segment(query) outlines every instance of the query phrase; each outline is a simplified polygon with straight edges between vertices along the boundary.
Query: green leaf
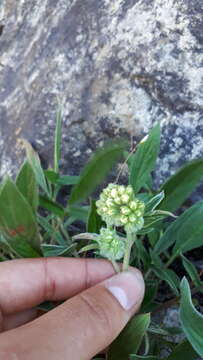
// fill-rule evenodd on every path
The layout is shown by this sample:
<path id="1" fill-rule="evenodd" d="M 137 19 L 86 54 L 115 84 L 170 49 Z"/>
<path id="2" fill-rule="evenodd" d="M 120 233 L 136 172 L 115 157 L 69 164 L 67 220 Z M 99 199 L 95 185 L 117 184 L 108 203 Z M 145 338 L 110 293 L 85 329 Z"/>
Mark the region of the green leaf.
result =
<path id="1" fill-rule="evenodd" d="M 131 355 L 130 358 L 130 360 L 158 360 L 161 359 L 155 356 L 143 356 L 135 355 Z"/>
<path id="2" fill-rule="evenodd" d="M 190 289 L 189 284 L 186 278 L 183 278 L 183 279 L 181 283 L 181 293 L 180 314 L 180 318 L 183 330 L 187 338 L 192 346 L 198 354 L 202 357 L 203 357 L 203 315 L 198 312 L 195 308 L 192 302 Z"/>
<path id="3" fill-rule="evenodd" d="M 158 288 L 158 283 L 155 281 L 154 280 L 152 284 L 148 284 L 147 282 L 146 287 L 145 294 L 143 302 L 141 306 L 141 312 L 144 312 L 151 311 L 150 306 L 153 302 L 156 296 Z"/>
<path id="4" fill-rule="evenodd" d="M 79 183 L 80 179 L 80 177 L 79 176 L 63 175 L 65 176 L 60 176 L 58 179 L 57 184 L 66 186 L 71 185 L 75 185 Z"/>
<path id="5" fill-rule="evenodd" d="M 19 190 L 24 197 L 30 205 L 35 213 L 36 213 L 39 201 L 39 195 L 38 186 L 36 180 L 35 175 L 31 166 L 29 162 L 27 160 L 23 165 L 18 174 L 16 181 L 16 185 Z"/>
<path id="6" fill-rule="evenodd" d="M 69 246 L 58 245 L 46 244 L 42 244 L 41 246 L 44 258 L 45 257 L 49 257 L 60 256 L 64 255 L 63 256 L 72 254 L 73 250 L 75 250 L 76 244 L 73 244 Z"/>
<path id="7" fill-rule="evenodd" d="M 135 194 L 139 191 L 141 187 L 145 184 L 149 177 L 150 172 L 154 169 L 159 150 L 160 144 L 160 125 L 158 124 L 150 131 L 148 137 L 145 141 L 140 143 L 136 152 L 132 157 L 131 165 L 130 170 L 130 176 L 129 181 L 132 186 L 134 190 Z"/>
<path id="8" fill-rule="evenodd" d="M 40 195 L 39 201 L 40 199 L 39 205 L 48 210 L 57 216 L 64 218 L 66 214 L 65 210 L 64 209 L 61 205 L 54 201 L 50 199 L 45 196 Z"/>
<path id="9" fill-rule="evenodd" d="M 165 194 L 164 196 L 164 191 L 163 191 L 159 193 L 150 199 L 150 201 L 146 204 L 145 209 L 145 213 L 149 213 L 156 209 L 156 208 L 161 202 L 164 198 Z"/>
<path id="10" fill-rule="evenodd" d="M 99 233 L 102 224 L 102 220 L 101 218 L 98 214 L 97 212 L 96 201 L 92 199 L 90 201 L 90 205 L 88 217 L 87 226 L 87 232 L 92 233 Z"/>
<path id="11" fill-rule="evenodd" d="M 186 211 L 171 224 L 160 239 L 155 245 L 154 252 L 158 254 L 166 250 L 175 243 L 175 246 L 173 250 L 174 257 L 179 255 L 180 253 L 185 252 L 203 245 L 203 200 L 194 205 Z"/>
<path id="12" fill-rule="evenodd" d="M 170 287 L 177 297 L 178 295 L 179 297 L 179 291 L 178 291 L 180 283 L 179 279 L 175 272 L 174 271 L 170 269 L 166 269 L 162 268 L 162 269 L 154 267 L 152 267 L 152 269 L 156 276 L 160 279 L 167 282 Z"/>
<path id="13" fill-rule="evenodd" d="M 131 354 L 138 352 L 140 345 L 150 323 L 150 314 L 141 314 L 136 316 L 130 321 L 122 332 L 110 346 L 108 354 L 108 360 L 127 360 Z"/>
<path id="14" fill-rule="evenodd" d="M 203 178 L 203 158 L 189 162 L 183 167 L 174 175 L 170 178 L 167 181 L 161 188 L 165 193 L 165 198 L 161 204 L 160 208 L 170 211 L 174 211 L 180 207 L 187 198 L 197 186 Z"/>
<path id="15" fill-rule="evenodd" d="M 49 192 L 46 181 L 44 173 L 42 168 L 40 159 L 37 153 L 38 152 L 35 152 L 30 143 L 25 140 L 23 140 L 24 145 L 26 152 L 27 158 L 34 172 L 38 183 L 45 192 L 47 194 L 49 194 Z"/>
<path id="16" fill-rule="evenodd" d="M 99 249 L 99 245 L 98 245 L 95 243 L 91 244 L 85 246 L 81 249 L 80 249 L 78 253 L 80 254 L 80 253 L 89 251 L 94 250 L 95 250 Z"/>
<path id="17" fill-rule="evenodd" d="M 46 169 L 48 170 L 44 170 L 44 174 L 49 182 L 52 184 L 55 184 L 53 185 L 57 184 L 57 182 L 59 178 L 59 174 L 58 174 L 54 171 L 51 169 Z"/>
<path id="18" fill-rule="evenodd" d="M 11 240 L 11 239 L 8 240 L 11 247 L 15 252 L 17 254 L 22 258 L 34 258 L 41 257 L 41 252 L 35 250 L 28 242 L 28 241 L 22 238 L 17 238 L 17 237 Z"/>
<path id="19" fill-rule="evenodd" d="M 192 347 L 189 342 L 184 340 L 184 341 L 177 345 L 169 356 L 165 359 L 163 360 L 195 360 L 199 359 L 199 357 Z"/>
<path id="20" fill-rule="evenodd" d="M 59 104 L 57 114 L 56 123 L 55 138 L 54 155 L 54 170 L 57 174 L 59 170 L 59 163 L 61 156 L 61 147 L 62 129 L 62 106 L 63 105 Z"/>
<path id="21" fill-rule="evenodd" d="M 185 269 L 193 282 L 193 284 L 197 287 L 201 286 L 202 284 L 200 278 L 200 277 L 196 268 L 195 267 L 185 256 L 181 255 L 182 262 Z"/>
<path id="22" fill-rule="evenodd" d="M 86 223 L 88 218 L 89 206 L 71 206 L 67 208 L 67 209 L 69 216 L 70 216 L 78 220 L 80 220 Z"/>
<path id="23" fill-rule="evenodd" d="M 40 249 L 39 248 L 40 242 L 38 235 L 38 229 L 36 219 L 34 215 L 31 207 L 15 185 L 10 178 L 7 178 L 4 183 L 1 189 L 0 196 L 0 230 L 6 238 L 10 245 L 16 249 L 16 243 L 20 242 L 19 243 L 19 247 L 25 248 L 32 247 L 36 250 Z"/>
<path id="24" fill-rule="evenodd" d="M 98 185 L 101 184 L 108 172 L 112 167 L 116 161 L 120 158 L 123 153 L 124 147 L 124 142 L 112 141 L 111 143 L 102 148 L 97 150 L 89 162 L 82 171 L 79 182 L 73 188 L 70 198 L 69 203 L 72 204 L 84 200 L 92 192 L 93 192 Z"/>

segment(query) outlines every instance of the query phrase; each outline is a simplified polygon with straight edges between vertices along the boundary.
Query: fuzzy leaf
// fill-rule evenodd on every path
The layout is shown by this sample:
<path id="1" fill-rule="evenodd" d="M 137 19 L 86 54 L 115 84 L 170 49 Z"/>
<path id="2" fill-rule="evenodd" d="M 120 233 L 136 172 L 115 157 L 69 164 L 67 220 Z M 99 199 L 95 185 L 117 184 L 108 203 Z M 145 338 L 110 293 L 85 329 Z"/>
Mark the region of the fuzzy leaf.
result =
<path id="1" fill-rule="evenodd" d="M 142 314 L 134 317 L 127 325 L 121 333 L 117 338 L 110 346 L 108 353 L 108 360 L 127 360 L 131 354 L 138 352 L 140 345 L 150 323 L 150 314 Z"/>
<path id="2" fill-rule="evenodd" d="M 136 195 L 140 189 L 147 181 L 152 170 L 154 169 L 159 150 L 160 144 L 160 125 L 158 124 L 150 131 L 147 139 L 143 142 L 139 143 L 136 153 L 132 157 L 130 169 L 130 176 L 129 181 L 133 188 Z"/>
<path id="3" fill-rule="evenodd" d="M 192 302 L 191 294 L 189 284 L 186 278 L 183 278 L 183 279 L 181 283 L 181 295 L 180 314 L 180 318 L 183 330 L 187 338 L 192 346 L 198 354 L 202 357 L 203 357 L 203 315 L 198 312 L 195 308 Z"/>

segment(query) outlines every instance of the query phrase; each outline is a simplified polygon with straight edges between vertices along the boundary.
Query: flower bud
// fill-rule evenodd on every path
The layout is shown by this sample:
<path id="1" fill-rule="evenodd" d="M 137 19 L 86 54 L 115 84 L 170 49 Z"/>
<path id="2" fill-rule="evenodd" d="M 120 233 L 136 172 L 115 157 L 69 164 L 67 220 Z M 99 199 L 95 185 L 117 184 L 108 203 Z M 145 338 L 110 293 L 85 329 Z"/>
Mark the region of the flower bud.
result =
<path id="1" fill-rule="evenodd" d="M 126 186 L 122 185 L 109 184 L 103 191 L 100 196 L 100 199 L 96 203 L 98 213 L 102 218 L 108 225 L 120 226 L 124 226 L 125 230 L 135 232 L 143 227 L 144 222 L 143 218 L 145 206 L 145 204 L 141 201 L 135 197 L 132 186 L 130 185 Z"/>
<path id="2" fill-rule="evenodd" d="M 110 260 L 119 260 L 124 256 L 125 248 L 125 243 L 123 239 L 118 236 L 115 230 L 113 230 L 106 228 L 101 228 L 100 230 L 100 234 L 97 238 L 97 242 L 99 246 L 99 251 L 101 256 L 108 258 Z"/>

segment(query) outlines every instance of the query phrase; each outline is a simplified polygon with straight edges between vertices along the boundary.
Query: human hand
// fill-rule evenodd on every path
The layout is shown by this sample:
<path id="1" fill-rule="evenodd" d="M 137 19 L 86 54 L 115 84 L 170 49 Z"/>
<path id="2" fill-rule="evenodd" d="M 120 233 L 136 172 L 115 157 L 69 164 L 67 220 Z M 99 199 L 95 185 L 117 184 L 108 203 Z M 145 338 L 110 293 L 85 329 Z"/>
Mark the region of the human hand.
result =
<path id="1" fill-rule="evenodd" d="M 124 327 L 132 315 L 138 310 L 144 296 L 144 284 L 143 279 L 139 271 L 131 268 L 130 272 L 115 275 L 111 264 L 106 260 L 64 258 L 49 258 L 14 260 L 0 263 L 0 360 L 68 360 L 88 360 L 108 346 L 117 336 Z M 47 300 L 54 301 L 65 300 L 69 299 L 51 311 L 39 317 L 38 311 L 34 307 Z"/>

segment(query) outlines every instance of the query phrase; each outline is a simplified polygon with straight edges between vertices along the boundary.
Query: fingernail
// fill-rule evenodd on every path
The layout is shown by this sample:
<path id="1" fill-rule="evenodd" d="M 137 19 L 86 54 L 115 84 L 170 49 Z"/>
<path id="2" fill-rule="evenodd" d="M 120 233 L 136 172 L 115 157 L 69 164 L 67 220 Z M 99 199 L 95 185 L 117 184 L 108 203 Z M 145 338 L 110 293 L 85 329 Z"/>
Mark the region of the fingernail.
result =
<path id="1" fill-rule="evenodd" d="M 142 275 L 137 271 L 131 271 L 129 272 L 124 272 L 120 273 L 109 279 L 104 282 L 105 286 L 116 299 L 125 310 L 128 311 L 132 308 L 137 304 L 140 304 L 143 298 L 144 294 L 144 281 Z"/>

